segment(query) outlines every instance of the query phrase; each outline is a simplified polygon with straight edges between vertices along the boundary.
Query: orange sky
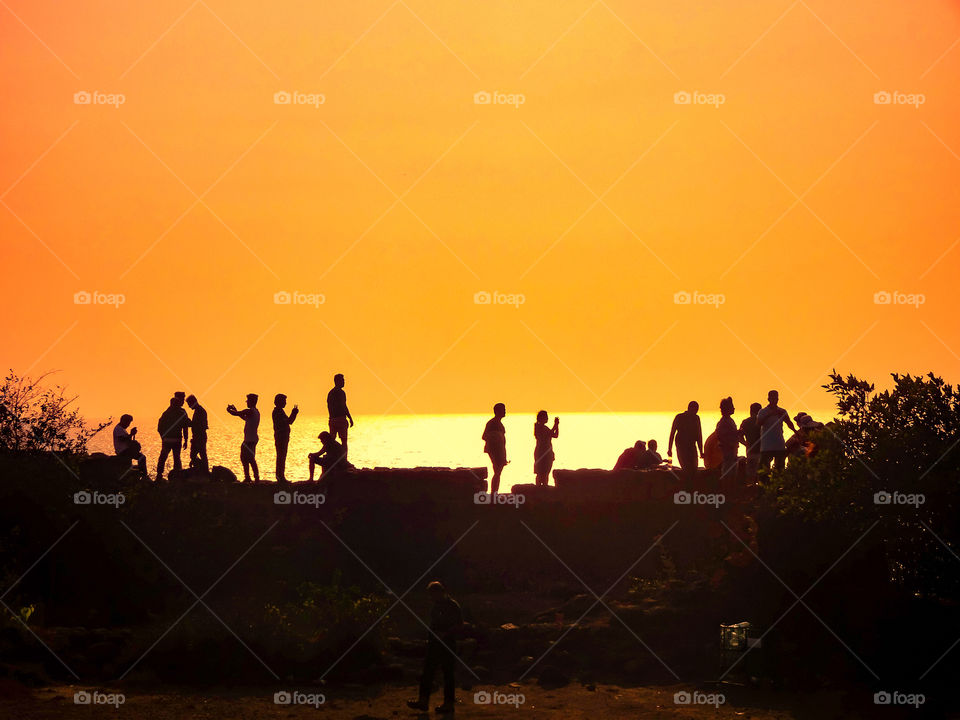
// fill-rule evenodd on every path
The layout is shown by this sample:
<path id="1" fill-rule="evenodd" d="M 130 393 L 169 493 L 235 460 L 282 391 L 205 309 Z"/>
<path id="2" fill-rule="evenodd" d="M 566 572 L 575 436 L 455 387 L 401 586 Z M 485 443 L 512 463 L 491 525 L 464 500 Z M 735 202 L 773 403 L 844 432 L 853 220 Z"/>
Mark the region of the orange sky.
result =
<path id="1" fill-rule="evenodd" d="M 333 371 L 345 372 L 354 413 L 485 411 L 498 399 L 519 410 L 680 410 L 691 397 L 710 407 L 730 393 L 741 409 L 777 386 L 789 410 L 829 405 L 819 386 L 832 366 L 881 381 L 889 371 L 936 371 L 955 381 L 960 371 L 957 276 L 960 230 L 960 6 L 956 3 L 766 1 L 637 3 L 624 0 L 472 3 L 412 0 L 330 3 L 205 0 L 174 2 L 0 2 L 0 233 L 5 267 L 2 363 L 24 374 L 57 368 L 88 414 L 159 413 L 175 388 L 196 392 L 210 407 L 283 390 L 306 411 L 320 412 Z M 323 294 L 320 307 L 274 304 L 275 292 Z M 475 292 L 522 294 L 520 307 L 474 304 Z M 81 291 L 124 295 L 123 306 L 74 304 Z M 320 106 L 274 103 L 278 91 L 323 94 Z M 473 103 L 480 90 L 524 96 L 520 106 Z M 722 306 L 675 304 L 676 292 L 723 295 Z M 81 91 L 124 95 L 121 106 L 74 103 Z M 922 294 L 920 304 L 877 305 L 875 292 Z M 721 105 L 675 103 L 675 92 L 722 94 Z M 891 104 L 875 104 L 876 92 L 900 93 Z"/>

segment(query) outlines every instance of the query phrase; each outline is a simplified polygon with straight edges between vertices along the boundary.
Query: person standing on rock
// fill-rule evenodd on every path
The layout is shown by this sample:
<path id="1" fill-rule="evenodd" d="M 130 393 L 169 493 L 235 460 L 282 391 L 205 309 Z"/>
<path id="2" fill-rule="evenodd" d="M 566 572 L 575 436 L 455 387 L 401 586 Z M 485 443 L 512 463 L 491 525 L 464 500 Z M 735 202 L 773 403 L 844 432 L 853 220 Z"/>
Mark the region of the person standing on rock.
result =
<path id="1" fill-rule="evenodd" d="M 244 473 L 244 482 L 250 482 L 250 469 L 253 469 L 254 482 L 259 482 L 259 472 L 256 460 L 256 447 L 259 439 L 258 430 L 260 419 L 260 413 L 257 407 L 258 395 L 251 393 L 246 396 L 247 408 L 239 412 L 233 404 L 228 405 L 227 412 L 244 420 L 244 435 L 240 451 L 240 458 Z"/>
<path id="2" fill-rule="evenodd" d="M 552 430 L 547 424 L 549 416 L 545 409 L 538 412 L 534 428 L 535 445 L 534 460 L 535 483 L 539 486 L 545 486 L 549 484 L 550 473 L 555 459 L 552 443 L 552 439 L 557 438 L 559 434 L 559 418 L 555 416 Z"/>
<path id="3" fill-rule="evenodd" d="M 746 448 L 746 469 L 748 478 L 753 482 L 759 470 L 760 464 L 760 449 L 761 429 L 757 417 L 762 407 L 761 403 L 755 402 L 750 405 L 750 416 L 742 421 L 739 427 L 740 441 Z"/>
<path id="4" fill-rule="evenodd" d="M 163 412 L 158 421 L 157 430 L 161 437 L 161 449 L 158 459 L 156 481 L 162 481 L 167 456 L 173 453 L 173 471 L 182 471 L 181 456 L 181 436 L 185 448 L 188 431 L 189 419 L 176 395 L 170 399 L 168 408 Z"/>
<path id="5" fill-rule="evenodd" d="M 332 435 L 339 438 L 346 454 L 348 447 L 348 428 L 353 427 L 354 422 L 347 405 L 346 396 L 344 389 L 345 379 L 343 374 L 335 374 L 334 379 L 334 388 L 329 391 L 327 398 L 329 421 L 329 430 Z"/>
<path id="6" fill-rule="evenodd" d="M 207 441 L 208 419 L 207 411 L 199 403 L 195 395 L 191 394 L 186 399 L 186 403 L 193 413 L 190 423 L 191 434 L 189 460 L 189 467 L 198 469 L 204 473 L 209 471 L 207 452 Z"/>
<path id="7" fill-rule="evenodd" d="M 796 429 L 787 411 L 779 406 L 779 394 L 777 390 L 770 390 L 768 394 L 768 405 L 757 413 L 757 422 L 760 427 L 760 442 L 761 456 L 760 461 L 763 468 L 768 471 L 772 460 L 778 472 L 784 470 L 787 453 L 784 437 L 783 427 L 784 423 L 795 433 Z"/>
<path id="8" fill-rule="evenodd" d="M 502 420 L 505 416 L 505 405 L 501 403 L 496 403 L 493 409 L 494 415 L 486 424 L 481 439 L 485 441 L 484 451 L 490 458 L 493 470 L 491 481 L 491 495 L 496 495 L 499 489 L 501 474 L 507 462 L 506 452 L 505 429 Z"/>
<path id="9" fill-rule="evenodd" d="M 716 430 L 717 437 L 722 456 L 722 477 L 729 480 L 735 476 L 738 462 L 739 438 L 739 430 L 733 417 L 735 408 L 732 397 L 726 397 L 720 401 L 721 420 L 717 423 Z"/>
<path id="10" fill-rule="evenodd" d="M 290 436 L 290 427 L 296 419 L 299 411 L 296 404 L 288 416 L 284 409 L 288 398 L 283 394 L 276 394 L 275 399 L 275 406 L 272 415 L 276 452 L 276 469 L 275 473 L 277 482 L 287 482 L 285 475 L 285 465 Z"/>
<path id="11" fill-rule="evenodd" d="M 442 714 L 453 713 L 456 705 L 455 686 L 456 643 L 462 627 L 462 615 L 460 606 L 447 592 L 442 584 L 436 580 L 428 583 L 427 590 L 433 602 L 427 648 L 427 653 L 420 682 L 418 699 L 407 701 L 408 707 L 422 711 L 429 711 L 429 697 L 431 693 L 433 678 L 438 668 L 442 670 L 444 683 L 443 687 L 444 699 L 443 704 L 436 707 L 435 712 Z"/>
<path id="12" fill-rule="evenodd" d="M 701 424 L 698 413 L 699 405 L 696 401 L 690 401 L 687 411 L 676 415 L 672 425 L 668 441 L 668 457 L 672 457 L 673 446 L 676 444 L 678 460 L 686 483 L 691 487 L 698 467 L 698 458 L 703 458 L 703 445 Z"/>

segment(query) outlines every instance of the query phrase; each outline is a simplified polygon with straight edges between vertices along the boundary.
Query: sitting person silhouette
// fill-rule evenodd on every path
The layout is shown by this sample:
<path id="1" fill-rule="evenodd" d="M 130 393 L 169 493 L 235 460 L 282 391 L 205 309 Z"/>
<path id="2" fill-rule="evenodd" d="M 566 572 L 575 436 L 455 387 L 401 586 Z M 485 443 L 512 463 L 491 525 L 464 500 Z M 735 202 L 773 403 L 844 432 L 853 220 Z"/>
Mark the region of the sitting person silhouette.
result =
<path id="1" fill-rule="evenodd" d="M 544 409 L 538 412 L 534 428 L 535 445 L 534 458 L 535 485 L 548 485 L 550 474 L 555 458 L 551 440 L 557 438 L 559 433 L 559 418 L 555 417 L 552 429 L 547 426 L 549 415 Z"/>
<path id="2" fill-rule="evenodd" d="M 650 468 L 655 468 L 663 463 L 663 459 L 657 450 L 658 444 L 655 439 L 650 439 L 647 444 L 647 450 L 645 456 L 645 465 Z"/>
<path id="3" fill-rule="evenodd" d="M 630 470 L 639 469 L 641 459 L 646 452 L 646 441 L 638 440 L 635 445 L 624 450 L 619 457 L 614 466 L 613 470 Z"/>
<path id="4" fill-rule="evenodd" d="M 115 452 L 117 456 L 136 460 L 141 474 L 144 478 L 148 479 L 145 455 L 141 451 L 141 444 L 135 439 L 137 432 L 137 427 L 130 428 L 134 416 L 124 413 L 113 430 L 113 440 Z"/>
<path id="5" fill-rule="evenodd" d="M 318 436 L 322 444 L 321 450 L 308 454 L 309 470 L 308 482 L 314 482 L 315 465 L 321 465 L 321 479 L 329 479 L 331 475 L 338 474 L 353 467 L 346 459 L 346 450 L 330 432 L 323 431 Z"/>

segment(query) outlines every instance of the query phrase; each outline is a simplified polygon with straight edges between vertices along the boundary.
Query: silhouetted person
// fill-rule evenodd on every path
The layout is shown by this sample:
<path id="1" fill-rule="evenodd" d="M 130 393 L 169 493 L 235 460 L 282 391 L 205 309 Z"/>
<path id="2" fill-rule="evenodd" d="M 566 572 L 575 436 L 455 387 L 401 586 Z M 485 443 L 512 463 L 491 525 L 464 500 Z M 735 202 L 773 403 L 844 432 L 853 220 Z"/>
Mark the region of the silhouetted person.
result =
<path id="1" fill-rule="evenodd" d="M 614 470 L 634 470 L 639 468 L 640 461 L 646 450 L 646 441 L 638 440 L 635 445 L 624 450 L 619 457 L 614 466 Z"/>
<path id="2" fill-rule="evenodd" d="M 455 709 L 455 681 L 456 643 L 462 628 L 462 613 L 459 605 L 447 592 L 443 585 L 438 581 L 433 581 L 426 587 L 433 603 L 427 649 L 427 653 L 420 682 L 418 700 L 406 702 L 410 708 L 423 711 L 428 711 L 433 679 L 438 668 L 442 670 L 444 700 L 443 704 L 435 708 L 436 713 L 452 713 Z"/>
<path id="3" fill-rule="evenodd" d="M 148 479 L 145 455 L 141 451 L 141 444 L 135 439 L 137 432 L 137 427 L 130 428 L 134 416 L 124 413 L 113 430 L 113 442 L 116 455 L 136 461 L 141 474 L 144 478 Z"/>
<path id="4" fill-rule="evenodd" d="M 330 433 L 339 438 L 346 454 L 348 446 L 348 427 L 353 427 L 354 422 L 347 405 L 346 396 L 344 389 L 345 381 L 343 374 L 335 374 L 334 379 L 334 388 L 329 391 L 327 399 Z"/>
<path id="5" fill-rule="evenodd" d="M 283 394 L 276 394 L 275 399 L 275 407 L 272 414 L 276 452 L 276 469 L 275 473 L 277 482 L 287 482 L 285 475 L 285 465 L 290 435 L 290 427 L 295 421 L 299 411 L 296 404 L 288 416 L 284 409 L 288 398 Z"/>
<path id="6" fill-rule="evenodd" d="M 760 445 L 761 431 L 757 416 L 762 407 L 760 403 L 755 402 L 750 405 L 750 416 L 742 421 L 739 428 L 740 442 L 745 445 L 747 463 L 746 470 L 748 478 L 754 478 L 759 470 L 761 453 Z"/>
<path id="7" fill-rule="evenodd" d="M 691 401 L 686 411 L 675 416 L 671 429 L 668 444 L 668 457 L 672 457 L 672 448 L 676 444 L 678 461 L 688 484 L 693 483 L 698 465 L 698 458 L 703 456 L 703 445 L 701 424 L 698 414 L 699 406 L 696 401 Z"/>
<path id="8" fill-rule="evenodd" d="M 183 439 L 182 449 L 186 450 L 188 447 L 188 436 L 190 425 L 189 419 L 183 426 L 182 431 L 182 441 Z M 186 393 L 183 391 L 178 391 L 174 393 L 173 399 L 176 400 L 177 406 L 182 409 L 184 408 Z M 186 411 L 184 410 L 184 416 L 186 416 Z"/>
<path id="9" fill-rule="evenodd" d="M 169 454 L 173 453 L 173 470 L 178 471 L 182 470 L 181 457 L 181 437 L 185 448 L 189 423 L 189 419 L 178 400 L 176 396 L 170 399 L 168 408 L 163 412 L 158 421 L 157 429 L 161 437 L 161 449 L 158 459 L 156 478 L 157 483 L 163 479 L 166 459 Z"/>
<path id="10" fill-rule="evenodd" d="M 250 482 L 250 469 L 253 469 L 254 482 L 259 482 L 259 472 L 256 460 L 256 448 L 259 440 L 258 431 L 260 420 L 260 413 L 256 406 L 258 399 L 256 394 L 251 393 L 246 396 L 247 407 L 239 412 L 233 404 L 227 406 L 227 413 L 244 419 L 244 434 L 240 450 L 240 458 L 244 473 L 244 482 Z"/>
<path id="11" fill-rule="evenodd" d="M 815 420 L 808 414 L 804 412 L 800 412 L 793 418 L 797 425 L 797 430 L 786 442 L 786 448 L 788 455 L 805 456 L 812 454 L 815 449 L 815 443 L 811 441 L 810 433 L 816 431 L 823 429 L 824 424 Z"/>
<path id="12" fill-rule="evenodd" d="M 540 410 L 537 415 L 534 427 L 535 446 L 534 457 L 535 484 L 545 486 L 549 484 L 549 478 L 555 458 L 551 440 L 559 436 L 559 418 L 555 416 L 552 430 L 547 424 L 549 417 L 545 410 Z"/>
<path id="13" fill-rule="evenodd" d="M 716 432 L 719 446 L 722 456 L 722 462 L 721 467 L 722 477 L 735 476 L 738 461 L 739 439 L 739 430 L 733 417 L 735 409 L 732 397 L 726 397 L 720 401 L 721 418 L 716 427 Z"/>
<path id="14" fill-rule="evenodd" d="M 647 444 L 646 456 L 649 460 L 649 465 L 651 468 L 655 468 L 662 464 L 663 460 L 657 449 L 659 445 L 655 439 L 650 439 Z"/>
<path id="15" fill-rule="evenodd" d="M 308 454 L 309 468 L 309 482 L 313 482 L 314 478 L 315 466 L 320 464 L 321 470 L 321 479 L 327 478 L 336 473 L 344 471 L 353 467 L 346 459 L 346 450 L 331 433 L 324 431 L 317 436 L 321 441 L 322 446 L 320 451 Z"/>
<path id="16" fill-rule="evenodd" d="M 760 442 L 761 450 L 761 465 L 769 471 L 771 461 L 773 461 L 777 470 L 782 471 L 785 467 L 787 453 L 782 425 L 786 424 L 792 431 L 796 431 L 787 411 L 779 406 L 779 395 L 777 390 L 770 390 L 768 394 L 768 405 L 758 412 L 757 419 L 761 432 Z"/>
<path id="17" fill-rule="evenodd" d="M 485 441 L 484 451 L 490 458 L 493 470 L 491 481 L 491 494 L 495 495 L 498 491 L 502 471 L 507 463 L 506 451 L 505 430 L 502 420 L 505 416 L 505 405 L 501 403 L 496 403 L 493 409 L 494 415 L 486 424 L 481 439 Z"/>
<path id="18" fill-rule="evenodd" d="M 193 413 L 190 423 L 191 431 L 189 461 L 189 466 L 200 470 L 206 474 L 209 470 L 207 451 L 208 416 L 206 410 L 199 403 L 195 395 L 191 394 L 186 399 L 186 403 Z"/>

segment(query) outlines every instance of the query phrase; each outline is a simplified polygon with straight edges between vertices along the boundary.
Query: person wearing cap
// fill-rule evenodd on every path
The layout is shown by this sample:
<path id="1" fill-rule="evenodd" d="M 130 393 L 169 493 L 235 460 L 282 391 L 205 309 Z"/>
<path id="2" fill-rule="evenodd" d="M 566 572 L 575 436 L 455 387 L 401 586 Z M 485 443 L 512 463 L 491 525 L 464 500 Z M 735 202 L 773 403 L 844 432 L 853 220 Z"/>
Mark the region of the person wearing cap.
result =
<path id="1" fill-rule="evenodd" d="M 275 399 L 275 406 L 272 415 L 276 453 L 276 465 L 275 476 L 277 482 L 287 482 L 285 475 L 285 465 L 290 436 L 290 426 L 294 423 L 299 411 L 296 404 L 288 416 L 285 410 L 287 399 L 285 394 L 276 394 Z"/>
<path id="2" fill-rule="evenodd" d="M 437 580 L 428 583 L 427 590 L 433 603 L 427 649 L 427 653 L 420 682 L 418 699 L 407 701 L 408 707 L 422 711 L 428 711 L 433 679 L 438 667 L 442 670 L 444 682 L 444 703 L 436 707 L 435 712 L 443 714 L 454 712 L 456 700 L 455 695 L 455 685 L 456 643 L 462 627 L 462 615 L 460 606 L 447 592 L 444 586 Z"/>
<path id="3" fill-rule="evenodd" d="M 254 482 L 259 482 L 259 472 L 256 460 L 256 447 L 259 439 L 258 434 L 258 429 L 260 421 L 260 413 L 257 407 L 258 395 L 251 393 L 246 396 L 246 408 L 240 411 L 232 404 L 228 405 L 227 412 L 244 420 L 244 435 L 240 451 L 240 458 L 244 473 L 244 482 L 249 482 L 251 467 L 253 472 Z"/>

